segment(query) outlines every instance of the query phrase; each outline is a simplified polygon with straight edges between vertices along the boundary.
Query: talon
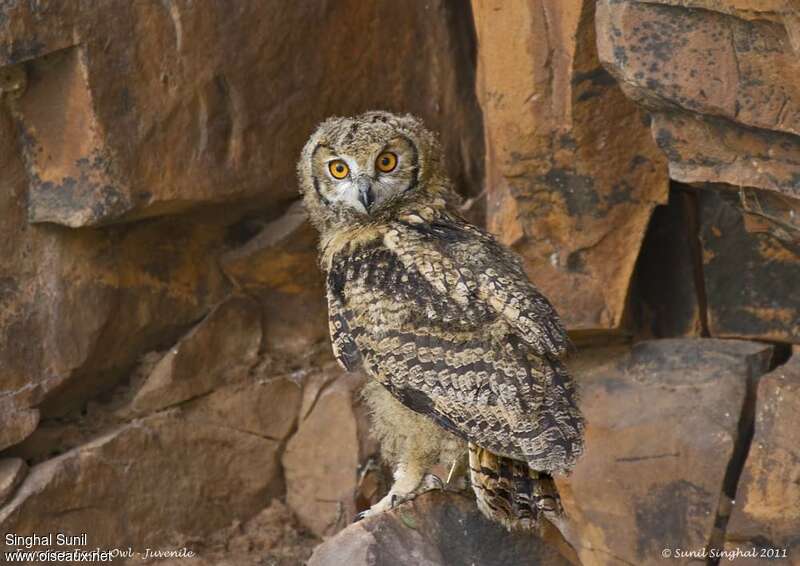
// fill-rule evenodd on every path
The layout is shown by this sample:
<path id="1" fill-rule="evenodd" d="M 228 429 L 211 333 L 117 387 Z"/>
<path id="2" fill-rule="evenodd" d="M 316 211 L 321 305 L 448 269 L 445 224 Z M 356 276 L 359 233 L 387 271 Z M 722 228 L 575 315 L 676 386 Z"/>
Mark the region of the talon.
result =
<path id="1" fill-rule="evenodd" d="M 353 523 L 359 522 L 365 518 L 369 515 L 369 509 L 363 511 L 356 514 Z"/>
<path id="2" fill-rule="evenodd" d="M 395 494 L 391 494 L 390 505 L 390 509 L 394 508 L 397 504 L 398 499 L 399 499 L 397 495 Z"/>

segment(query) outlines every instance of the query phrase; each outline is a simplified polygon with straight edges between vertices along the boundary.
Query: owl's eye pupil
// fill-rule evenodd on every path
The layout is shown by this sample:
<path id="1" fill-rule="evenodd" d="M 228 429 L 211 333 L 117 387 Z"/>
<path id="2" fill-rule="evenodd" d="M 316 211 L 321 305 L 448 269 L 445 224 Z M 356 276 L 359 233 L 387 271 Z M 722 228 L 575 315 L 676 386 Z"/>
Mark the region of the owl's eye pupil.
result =
<path id="1" fill-rule="evenodd" d="M 337 173 L 343 173 L 344 171 L 344 167 L 340 164 L 336 166 L 336 169 Z"/>
<path id="2" fill-rule="evenodd" d="M 384 173 L 388 173 L 394 170 L 397 164 L 398 160 L 397 155 L 391 152 L 385 152 L 379 155 L 376 161 L 376 165 L 379 170 Z"/>

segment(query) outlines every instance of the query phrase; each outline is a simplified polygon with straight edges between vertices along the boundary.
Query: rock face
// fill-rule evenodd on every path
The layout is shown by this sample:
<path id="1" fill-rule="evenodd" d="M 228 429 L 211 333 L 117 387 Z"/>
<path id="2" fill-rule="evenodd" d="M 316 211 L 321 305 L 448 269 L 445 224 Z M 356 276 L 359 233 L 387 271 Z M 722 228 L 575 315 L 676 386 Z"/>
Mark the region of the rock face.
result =
<path id="1" fill-rule="evenodd" d="M 221 257 L 222 270 L 235 286 L 258 300 L 264 313 L 265 343 L 271 350 L 283 351 L 296 356 L 315 344 L 327 338 L 327 307 L 325 296 L 323 276 L 317 267 L 317 233 L 307 220 L 302 204 L 298 201 L 291 205 L 282 216 L 264 225 L 257 234 L 240 247 L 230 250 Z"/>
<path id="2" fill-rule="evenodd" d="M 461 495 L 436 493 L 427 493 L 389 512 L 363 520 L 349 527 L 317 548 L 309 561 L 309 566 L 335 566 L 346 564 L 353 566 L 423 565 L 427 566 L 442 565 L 479 564 L 485 566 L 519 564 L 550 566 L 561 565 L 567 566 L 572 563 L 559 553 L 556 546 L 532 535 L 514 534 L 484 518 L 471 500 Z"/>
<path id="3" fill-rule="evenodd" d="M 249 197 L 285 202 L 294 196 L 294 168 L 297 154 L 314 124 L 332 113 L 351 113 L 377 106 L 403 109 L 434 117 L 454 133 L 447 147 L 458 179 L 480 173 L 473 148 L 479 144 L 479 120 L 471 90 L 458 87 L 471 82 L 470 67 L 451 63 L 469 59 L 468 20 L 441 2 L 428 3 L 420 10 L 394 10 L 391 1 L 365 7 L 356 1 L 323 8 L 314 3 L 293 5 L 292 9 L 206 0 L 190 6 L 113 2 L 87 6 L 71 1 L 41 7 L 15 3 L 3 7 L 0 37 L 0 66 L 6 72 L 12 112 L 17 121 L 30 189 L 30 220 L 52 222 L 74 227 L 109 223 L 123 217 L 156 215 L 184 210 L 191 204 L 228 201 Z M 342 63 L 363 52 L 371 53 L 356 65 Z M 360 77 L 370 78 L 356 91 L 350 86 Z M 343 33 L 344 29 L 362 29 L 358 35 Z"/>
<path id="4" fill-rule="evenodd" d="M 664 158 L 652 142 L 642 112 L 627 98 L 597 58 L 592 0 L 489 1 L 475 0 L 473 6 L 479 43 L 478 90 L 484 115 L 487 158 L 488 228 L 523 255 L 530 276 L 563 315 L 569 327 L 576 330 L 616 329 L 620 326 L 632 272 L 653 207 L 667 200 L 668 181 Z"/>
<path id="5" fill-rule="evenodd" d="M 581 386 L 583 409 L 587 419 L 586 452 L 569 478 L 558 482 L 567 514 L 574 526 L 569 538 L 584 565 L 616 563 L 648 564 L 660 559 L 662 549 L 703 549 L 712 537 L 727 470 L 736 449 L 739 423 L 750 381 L 769 369 L 771 347 L 747 342 L 710 340 L 664 340 L 638 343 L 630 350 L 590 352 L 570 365 Z"/>
<path id="6" fill-rule="evenodd" d="M 755 337 L 785 342 L 800 342 L 800 265 L 800 242 L 785 241 L 769 233 L 749 233 L 746 216 L 737 207 L 735 197 L 725 200 L 724 196 L 733 196 L 726 192 L 703 191 L 700 195 L 700 237 L 703 255 L 703 271 L 708 309 L 709 332 L 716 336 Z"/>
<path id="7" fill-rule="evenodd" d="M 6 502 L 23 480 L 27 474 L 28 468 L 27 464 L 20 458 L 5 458 L 0 461 L 0 506 Z"/>
<path id="8" fill-rule="evenodd" d="M 727 529 L 728 548 L 747 548 L 754 547 L 784 549 L 795 562 L 800 553 L 800 358 L 795 354 L 788 363 L 763 377 L 758 386 L 754 435 L 736 494 L 735 503 Z"/>
<path id="9" fill-rule="evenodd" d="M 366 6 L 361 3 L 234 6 L 210 0 L 190 5 L 64 2 L 48 4 L 3 3 L 0 7 L 0 451 L 29 461 L 32 473 L 1 510 L 4 529 L 53 529 L 68 509 L 68 523 L 77 531 L 96 530 L 96 541 L 113 545 L 198 536 L 257 512 L 284 489 L 281 454 L 297 424 L 301 389 L 282 376 L 308 370 L 325 349 L 326 324 L 312 229 L 287 207 L 296 196 L 295 165 L 301 146 L 316 123 L 331 114 L 353 113 L 380 107 L 419 114 L 436 130 L 445 125 L 452 135 L 444 139 L 450 172 L 465 195 L 476 195 L 482 174 L 482 124 L 474 88 L 474 38 L 469 14 L 436 1 L 398 12 L 390 1 Z M 149 497 L 166 502 L 144 509 Z M 121 535 L 125 522 L 138 524 Z M 105 457 L 119 460 L 108 470 Z M 358 461 L 347 460 L 352 476 Z M 187 461 L 172 461 L 174 451 Z"/>
<path id="10" fill-rule="evenodd" d="M 352 521 L 355 514 L 354 502 L 358 483 L 359 447 L 356 416 L 353 411 L 353 390 L 356 383 L 347 376 L 333 374 L 332 379 L 326 379 L 322 376 L 308 380 L 313 396 L 311 402 L 305 402 L 297 431 L 288 443 L 282 459 L 287 487 L 287 502 L 303 524 L 318 536 L 333 534 Z M 319 389 L 312 384 L 316 381 L 328 382 Z"/>
<path id="11" fill-rule="evenodd" d="M 72 534 L 89 533 L 91 544 L 108 548 L 131 546 L 177 544 L 189 533 L 201 537 L 226 525 L 230 516 L 250 516 L 260 509 L 279 491 L 278 441 L 223 426 L 185 418 L 177 413 L 164 413 L 133 422 L 60 456 L 33 467 L 14 497 L 0 511 L 0 523 L 4 532 L 20 534 L 63 532 Z"/>
<path id="12" fill-rule="evenodd" d="M 240 381 L 256 362 L 261 339 L 261 330 L 259 313 L 253 301 L 242 299 L 232 299 L 215 308 L 202 323 L 197 326 L 159 360 L 131 401 L 131 409 L 140 414 L 156 411 L 207 393 L 227 383 Z"/>
<path id="13" fill-rule="evenodd" d="M 752 14 L 759 2 L 692 2 L 692 8 L 704 8 L 711 11 L 688 9 L 676 2 L 621 2 L 602 0 L 598 5 L 598 45 L 600 57 L 632 97 L 660 110 L 653 123 L 654 136 L 670 161 L 670 177 L 685 182 L 719 182 L 774 190 L 796 198 L 800 195 L 796 177 L 800 172 L 792 156 L 797 155 L 800 130 L 800 66 L 794 40 L 797 27 L 796 7 L 791 9 L 789 1 L 771 12 L 771 21 Z M 717 140 L 726 140 L 724 144 L 712 143 Z"/>
<path id="14" fill-rule="evenodd" d="M 799 247 L 800 235 L 800 78 L 797 7 L 791 2 L 739 2 L 719 0 L 696 0 L 689 2 L 665 0 L 632 1 L 602 0 L 597 5 L 597 39 L 599 58 L 629 96 L 650 111 L 653 137 L 668 160 L 670 178 L 715 193 L 699 195 L 700 236 L 703 242 L 701 279 L 705 288 L 699 291 L 701 302 L 708 300 L 708 327 L 704 331 L 714 336 L 734 336 L 800 343 L 798 298 L 795 284 L 789 289 L 772 287 L 800 277 Z"/>

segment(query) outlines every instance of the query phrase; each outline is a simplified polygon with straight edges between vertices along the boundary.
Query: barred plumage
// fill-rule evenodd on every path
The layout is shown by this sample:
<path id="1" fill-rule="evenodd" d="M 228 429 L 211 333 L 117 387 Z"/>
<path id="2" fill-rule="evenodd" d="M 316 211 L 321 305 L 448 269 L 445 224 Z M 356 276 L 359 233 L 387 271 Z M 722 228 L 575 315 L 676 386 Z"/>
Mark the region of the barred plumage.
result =
<path id="1" fill-rule="evenodd" d="M 370 113 L 354 119 L 335 119 L 322 124 L 306 146 L 298 168 L 306 206 L 321 235 L 321 262 L 326 274 L 331 336 L 335 356 L 346 370 L 362 368 L 392 396 L 370 393 L 376 426 L 388 443 L 394 427 L 381 419 L 393 418 L 407 428 L 423 429 L 430 420 L 445 430 L 435 441 L 450 437 L 470 446 L 471 476 L 481 510 L 510 528 L 533 528 L 541 513 L 557 516 L 561 508 L 550 474 L 569 473 L 583 449 L 583 421 L 578 409 L 575 386 L 561 359 L 570 343 L 555 310 L 526 277 L 518 258 L 490 235 L 460 218 L 449 205 L 453 196 L 441 166 L 438 144 L 416 119 L 383 113 Z M 409 496 L 420 484 L 424 470 L 435 458 L 414 455 L 431 453 L 428 447 L 433 440 L 415 437 L 414 430 L 403 430 L 399 449 L 392 450 L 398 475 L 389 500 L 384 500 L 375 510 L 391 506 L 395 496 Z M 356 176 L 349 182 L 327 174 L 326 164 L 343 161 Z M 377 156 L 391 152 L 399 170 L 395 174 L 376 171 Z M 396 402 L 427 420 L 422 423 L 392 405 Z"/>

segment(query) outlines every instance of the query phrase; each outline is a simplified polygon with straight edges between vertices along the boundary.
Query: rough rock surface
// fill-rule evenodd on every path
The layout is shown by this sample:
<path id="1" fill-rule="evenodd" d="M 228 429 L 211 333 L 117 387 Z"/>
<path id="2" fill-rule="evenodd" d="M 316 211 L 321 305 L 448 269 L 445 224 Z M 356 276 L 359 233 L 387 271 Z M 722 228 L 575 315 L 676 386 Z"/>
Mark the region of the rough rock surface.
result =
<path id="1" fill-rule="evenodd" d="M 629 299 L 631 323 L 636 337 L 646 339 L 685 336 L 700 336 L 707 332 L 705 305 L 701 299 L 705 290 L 702 279 L 702 273 L 698 272 L 701 251 L 696 236 L 696 195 L 694 191 L 673 187 L 667 205 L 656 207 L 642 245 L 642 250 L 638 259 Z M 665 295 L 663 288 L 667 288 L 671 291 Z"/>
<path id="2" fill-rule="evenodd" d="M 182 543 L 189 536 L 202 537 L 226 525 L 229 517 L 253 515 L 267 504 L 269 498 L 280 493 L 280 470 L 276 455 L 280 442 L 219 424 L 207 424 L 172 411 L 135 421 L 57 457 L 33 467 L 14 497 L 0 511 L 0 530 L 19 534 L 65 532 L 73 534 L 89 533 L 89 542 L 102 548 L 157 546 Z"/>
<path id="3" fill-rule="evenodd" d="M 601 0 L 597 7 L 598 45 L 601 59 L 619 80 L 626 93 L 657 111 L 653 126 L 654 135 L 670 161 L 670 177 L 685 182 L 717 181 L 774 190 L 796 198 L 800 195 L 797 160 L 800 129 L 800 64 L 791 35 L 796 32 L 797 14 L 788 2 L 772 12 L 772 22 L 752 14 L 759 2 L 695 1 L 686 7 L 677 2 L 649 2 Z"/>
<path id="4" fill-rule="evenodd" d="M 800 239 L 796 242 L 784 241 L 769 233 L 749 233 L 746 215 L 736 206 L 737 196 L 729 190 L 718 192 L 707 190 L 699 194 L 700 229 L 699 236 L 702 245 L 703 271 L 708 312 L 709 332 L 714 336 L 748 337 L 785 342 L 800 342 Z"/>
<path id="5" fill-rule="evenodd" d="M 333 534 L 351 521 L 355 515 L 355 496 L 358 483 L 359 443 L 356 418 L 353 409 L 353 390 L 357 383 L 353 376 L 339 373 L 320 388 L 313 385 L 316 380 L 310 378 L 313 400 L 309 402 L 306 394 L 297 431 L 288 442 L 282 460 L 286 480 L 287 502 L 302 523 L 318 536 Z"/>
<path id="6" fill-rule="evenodd" d="M 482 175 L 482 125 L 473 88 L 474 46 L 469 13 L 455 10 L 438 1 L 397 13 L 391 2 L 329 6 L 302 3 L 279 11 L 265 4 L 231 7 L 228 3 L 208 0 L 187 5 L 132 5 L 126 2 L 88 3 L 69 1 L 45 4 L 6 2 L 0 5 L 0 258 L 0 398 L 9 398 L 20 412 L 38 406 L 44 421 L 62 416 L 123 383 L 144 353 L 168 348 L 227 295 L 229 286 L 219 268 L 220 255 L 253 237 L 250 220 L 274 219 L 296 194 L 295 165 L 300 148 L 316 122 L 333 113 L 350 113 L 381 107 L 418 113 L 438 130 L 444 124 L 453 135 L 444 140 L 451 172 L 463 193 L 474 193 Z M 288 328 L 304 325 L 312 344 L 315 319 L 299 308 L 282 310 L 279 324 L 274 301 L 269 302 L 267 343 L 280 345 L 279 337 Z M 30 431 L 28 426 L 12 434 L 2 427 L 3 444 L 20 442 Z M 362 30 L 357 35 L 340 33 L 342 26 Z M 359 54 L 359 64 L 340 64 Z"/>
<path id="7" fill-rule="evenodd" d="M 28 471 L 28 467 L 24 460 L 17 458 L 4 458 L 0 460 L 0 507 L 5 503 L 24 479 Z"/>
<path id="8" fill-rule="evenodd" d="M 642 113 L 623 93 L 599 61 L 595 47 L 594 2 L 587 0 L 473 1 L 479 44 L 478 90 L 484 115 L 487 158 L 488 228 L 523 255 L 532 280 L 551 299 L 572 330 L 617 329 L 621 324 L 631 275 L 653 207 L 667 200 L 667 176 L 664 158 L 652 141 Z"/>
<path id="9" fill-rule="evenodd" d="M 194 566 L 285 566 L 305 564 L 319 540 L 299 526 L 295 518 L 287 507 L 277 499 L 273 499 L 268 507 L 252 518 L 244 522 L 236 521 L 231 525 L 213 534 L 193 547 L 195 554 L 191 559 L 183 558 L 143 561 L 140 557 L 129 560 L 127 565 L 157 564 L 161 566 L 186 566 L 188 560 Z"/>
<path id="10" fill-rule="evenodd" d="M 708 302 L 708 325 L 703 331 L 713 336 L 732 336 L 800 343 L 798 300 L 795 281 L 800 275 L 800 60 L 800 12 L 795 2 L 779 0 L 766 2 L 720 0 L 600 0 L 597 5 L 597 31 L 599 58 L 629 96 L 650 111 L 652 135 L 669 162 L 669 178 L 696 186 L 701 192 L 716 191 L 729 202 L 721 203 L 715 194 L 699 195 L 703 261 L 702 272 L 695 272 L 706 288 L 697 290 L 700 303 Z"/>
<path id="11" fill-rule="evenodd" d="M 552 566 L 573 564 L 560 553 L 558 545 L 529 534 L 514 534 L 489 521 L 477 510 L 474 501 L 462 495 L 431 492 L 419 496 L 412 502 L 404 504 L 393 510 L 364 520 L 352 525 L 318 547 L 308 562 L 309 566 L 337 566 L 345 564 L 352 566 L 453 566 L 467 564 L 487 566 L 514 564 Z"/>
<path id="12" fill-rule="evenodd" d="M 36 428 L 39 422 L 39 410 L 18 407 L 15 396 L 0 398 L 0 451 L 21 441 L 30 435 Z"/>
<path id="13" fill-rule="evenodd" d="M 237 288 L 255 297 L 260 302 L 265 328 L 265 346 L 274 351 L 283 351 L 290 355 L 301 353 L 312 345 L 327 338 L 327 310 L 322 273 L 317 267 L 317 233 L 309 223 L 300 201 L 292 204 L 282 216 L 268 223 L 243 245 L 224 254 L 221 259 L 222 270 Z"/>
<path id="14" fill-rule="evenodd" d="M 180 211 L 192 205 L 257 197 L 272 202 L 293 198 L 295 158 L 313 125 L 330 114 L 363 111 L 379 105 L 428 115 L 437 126 L 446 124 L 452 135 L 446 145 L 458 180 L 480 173 L 475 150 L 480 144 L 479 121 L 473 93 L 460 85 L 470 85 L 472 66 L 452 63 L 470 60 L 467 13 L 448 8 L 443 1 L 428 2 L 414 10 L 397 10 L 387 1 L 366 5 L 356 0 L 329 6 L 300 2 L 287 9 L 267 9 L 261 4 L 232 4 L 216 0 L 207 0 L 189 5 L 115 2 L 85 4 L 73 0 L 46 5 L 12 3 L 1 6 L 0 65 L 13 85 L 11 107 L 18 125 L 30 188 L 30 219 L 79 227 L 114 222 L 123 217 L 148 216 Z M 343 63 L 362 53 L 358 65 Z M 344 29 L 360 29 L 359 34 L 341 33 Z"/>
<path id="15" fill-rule="evenodd" d="M 739 483 L 732 513 L 727 528 L 728 547 L 748 548 L 752 547 L 785 549 L 792 561 L 800 560 L 800 357 L 795 347 L 795 353 L 787 363 L 762 378 L 758 385 L 754 435 Z"/>
<path id="16" fill-rule="evenodd" d="M 235 297 L 218 306 L 199 324 L 159 360 L 137 392 L 131 402 L 131 409 L 138 414 L 150 413 L 207 393 L 225 384 L 241 380 L 256 362 L 261 340 L 260 316 L 254 301 Z"/>
<path id="17" fill-rule="evenodd" d="M 587 419 L 586 452 L 569 478 L 557 480 L 567 514 L 574 526 L 568 537 L 584 566 L 614 563 L 647 564 L 660 560 L 663 548 L 702 549 L 711 540 L 726 473 L 737 444 L 739 421 L 747 393 L 748 381 L 767 371 L 772 347 L 741 341 L 667 339 L 639 343 L 630 350 L 588 351 L 570 366 L 580 383 L 583 409 Z"/>

